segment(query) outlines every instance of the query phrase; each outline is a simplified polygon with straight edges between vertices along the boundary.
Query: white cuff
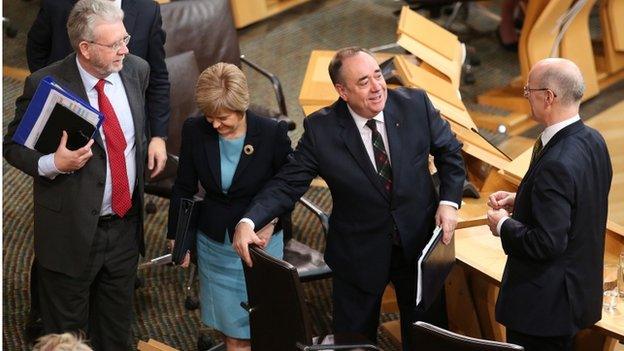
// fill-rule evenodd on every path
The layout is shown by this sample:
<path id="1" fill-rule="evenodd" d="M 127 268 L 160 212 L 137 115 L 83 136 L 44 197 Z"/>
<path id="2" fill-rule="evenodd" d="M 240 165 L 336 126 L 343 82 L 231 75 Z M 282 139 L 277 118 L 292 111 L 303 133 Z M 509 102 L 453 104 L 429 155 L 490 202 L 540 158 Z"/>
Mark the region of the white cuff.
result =
<path id="1" fill-rule="evenodd" d="M 501 230 L 503 223 L 510 217 L 504 216 L 506 217 L 502 217 L 497 224 L 496 229 L 499 237 L 501 234 Z"/>
<path id="2" fill-rule="evenodd" d="M 459 209 L 459 205 L 457 203 L 450 201 L 443 200 L 438 204 L 443 205 L 448 205 L 454 207 L 455 209 Z"/>
<path id="3" fill-rule="evenodd" d="M 54 153 L 48 154 L 43 156 L 39 158 L 38 163 L 38 174 L 41 176 L 46 177 L 53 180 L 58 175 L 64 173 L 57 169 L 54 163 Z"/>
<path id="4" fill-rule="evenodd" d="M 237 225 L 241 223 L 246 223 L 250 225 L 253 231 L 254 229 L 255 231 L 255 225 L 253 221 L 251 219 L 247 218 L 242 218 L 238 223 Z"/>

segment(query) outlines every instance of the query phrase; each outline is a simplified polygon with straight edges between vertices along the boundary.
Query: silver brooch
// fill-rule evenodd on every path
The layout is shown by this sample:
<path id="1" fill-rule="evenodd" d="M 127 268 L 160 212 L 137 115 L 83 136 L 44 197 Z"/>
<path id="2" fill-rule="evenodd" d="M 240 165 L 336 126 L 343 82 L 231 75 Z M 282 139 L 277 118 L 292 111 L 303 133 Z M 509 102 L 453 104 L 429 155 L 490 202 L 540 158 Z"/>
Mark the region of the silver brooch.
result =
<path id="1" fill-rule="evenodd" d="M 253 154 L 254 150 L 254 147 L 252 145 L 248 144 L 246 145 L 245 145 L 243 150 L 246 155 L 250 155 Z"/>

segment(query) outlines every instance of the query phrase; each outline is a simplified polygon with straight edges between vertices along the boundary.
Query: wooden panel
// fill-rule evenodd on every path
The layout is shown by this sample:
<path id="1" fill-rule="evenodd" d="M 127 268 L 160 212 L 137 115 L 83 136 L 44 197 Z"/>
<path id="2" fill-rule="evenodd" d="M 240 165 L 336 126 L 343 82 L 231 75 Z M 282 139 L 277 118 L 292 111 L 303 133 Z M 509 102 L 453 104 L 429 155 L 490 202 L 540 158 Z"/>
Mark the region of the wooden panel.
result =
<path id="1" fill-rule="evenodd" d="M 308 0 L 230 0 L 234 22 L 236 28 L 241 28 L 248 25 L 289 9 L 300 4 L 307 2 Z"/>
<path id="2" fill-rule="evenodd" d="M 529 67 L 535 65 L 539 60 L 550 57 L 550 54 L 560 29 L 559 20 L 571 6 L 573 0 L 559 0 L 557 1 L 550 1 L 543 9 L 528 35 L 528 49 L 527 54 Z M 522 78 L 528 78 L 528 74 L 527 76 Z"/>
<path id="3" fill-rule="evenodd" d="M 624 21 L 621 20 L 624 18 L 624 1 L 611 0 L 607 2 L 607 10 L 609 14 L 609 26 L 611 33 L 611 40 L 614 50 L 620 52 L 624 52 Z"/>
<path id="4" fill-rule="evenodd" d="M 620 5 L 614 6 L 614 3 L 622 1 L 620 0 L 603 0 L 600 4 L 600 18 L 604 57 L 605 69 L 607 73 L 612 74 L 624 69 L 624 52 L 617 50 L 614 44 L 615 40 L 614 36 L 621 34 L 621 28 L 623 25 L 621 20 L 624 16 L 621 12 L 617 13 L 611 11 L 619 9 Z M 618 24 L 614 24 L 615 22 L 619 22 L 619 28 Z"/>
<path id="5" fill-rule="evenodd" d="M 400 15 L 397 32 L 408 36 L 417 41 L 430 50 L 435 51 L 449 61 L 455 60 L 460 53 L 458 45 L 448 45 L 459 43 L 458 37 L 454 34 L 425 17 L 414 11 L 410 10 L 408 6 L 404 6 Z"/>
<path id="6" fill-rule="evenodd" d="M 613 178 L 609 198 L 609 218 L 620 225 L 624 225 L 624 126 L 623 120 L 624 116 L 624 100 L 595 116 L 586 122 L 587 125 L 598 130 L 604 138 L 607 144 L 612 162 L 613 172 Z"/>
<path id="7" fill-rule="evenodd" d="M 449 78 L 449 79 L 457 89 L 461 81 L 461 71 L 464 55 L 464 48 L 455 35 L 431 21 L 405 6 L 402 10 L 397 32 L 398 36 L 397 44 L 416 56 Z"/>
<path id="8" fill-rule="evenodd" d="M 521 181 L 529 167 L 532 151 L 532 146 L 531 146 L 519 156 L 515 159 L 509 163 L 509 165 L 501 170 L 501 174 L 507 179 L 514 184 L 519 185 Z"/>
<path id="9" fill-rule="evenodd" d="M 519 39 L 518 48 L 518 56 L 520 64 L 521 76 L 523 82 L 526 82 L 527 77 L 531 67 L 528 54 L 529 50 L 529 35 L 533 27 L 546 6 L 550 0 L 531 0 L 527 2 L 525 16 Z"/>
<path id="10" fill-rule="evenodd" d="M 598 78 L 594 58 L 589 25 L 589 16 L 594 5 L 597 0 L 588 0 L 583 8 L 577 15 L 571 23 L 561 41 L 560 50 L 561 57 L 569 59 L 575 62 L 581 70 L 585 84 L 585 92 L 583 96 L 583 101 L 595 96 L 599 93 Z"/>

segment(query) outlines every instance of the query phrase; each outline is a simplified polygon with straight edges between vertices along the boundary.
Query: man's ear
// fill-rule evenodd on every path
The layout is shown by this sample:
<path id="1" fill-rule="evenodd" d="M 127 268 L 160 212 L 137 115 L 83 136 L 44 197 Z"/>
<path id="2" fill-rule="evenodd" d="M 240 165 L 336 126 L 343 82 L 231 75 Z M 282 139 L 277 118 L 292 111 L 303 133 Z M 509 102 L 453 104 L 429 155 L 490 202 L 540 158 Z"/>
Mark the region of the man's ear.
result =
<path id="1" fill-rule="evenodd" d="M 81 41 L 79 44 L 78 49 L 79 53 L 88 60 L 89 60 L 91 55 L 90 56 L 89 45 L 86 41 Z"/>
<path id="2" fill-rule="evenodd" d="M 342 99 L 346 101 L 346 96 L 347 96 L 346 92 L 346 88 L 340 83 L 335 83 L 337 84 L 334 84 L 335 89 L 338 93 Z"/>

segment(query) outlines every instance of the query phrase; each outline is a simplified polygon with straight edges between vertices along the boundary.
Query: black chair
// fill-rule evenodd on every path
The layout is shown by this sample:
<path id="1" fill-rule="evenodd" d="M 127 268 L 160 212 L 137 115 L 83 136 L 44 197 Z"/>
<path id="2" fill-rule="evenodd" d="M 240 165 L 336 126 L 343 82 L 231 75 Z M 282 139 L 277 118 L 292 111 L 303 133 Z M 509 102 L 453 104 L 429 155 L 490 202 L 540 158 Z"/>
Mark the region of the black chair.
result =
<path id="1" fill-rule="evenodd" d="M 249 312 L 250 318 L 251 340 L 251 348 L 255 351 L 298 350 L 306 351 L 319 350 L 338 350 L 353 349 L 378 350 L 378 348 L 361 336 L 353 335 L 332 335 L 321 338 L 313 338 L 307 307 L 304 301 L 301 283 L 295 267 L 285 261 L 274 258 L 266 253 L 260 248 L 251 245 L 250 250 L 253 267 L 244 266 L 244 273 L 247 286 L 248 302 L 242 302 L 241 306 Z"/>
<path id="2" fill-rule="evenodd" d="M 470 337 L 458 334 L 430 324 L 425 322 L 417 321 L 411 326 L 412 339 L 413 345 L 410 345 L 410 349 L 422 351 L 512 351 L 523 351 L 524 347 L 513 344 L 487 340 Z"/>

